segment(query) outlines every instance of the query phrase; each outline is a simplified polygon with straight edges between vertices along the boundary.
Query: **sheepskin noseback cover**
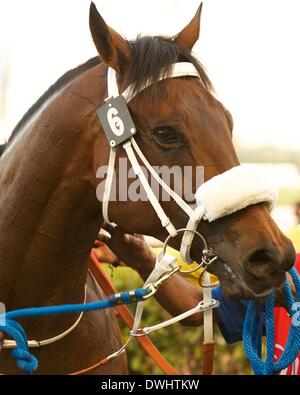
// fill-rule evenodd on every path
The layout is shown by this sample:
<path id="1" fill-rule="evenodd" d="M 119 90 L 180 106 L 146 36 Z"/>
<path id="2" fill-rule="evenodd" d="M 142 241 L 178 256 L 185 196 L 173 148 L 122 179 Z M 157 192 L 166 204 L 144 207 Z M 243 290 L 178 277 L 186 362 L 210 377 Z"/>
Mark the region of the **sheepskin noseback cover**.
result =
<path id="1" fill-rule="evenodd" d="M 255 165 L 245 164 L 233 168 L 221 174 L 214 177 L 203 184 L 197 190 L 196 195 L 197 205 L 203 206 L 205 210 L 204 218 L 210 222 L 238 211 L 248 206 L 259 203 L 265 202 L 271 211 L 277 201 L 278 193 L 266 171 L 259 166 Z"/>

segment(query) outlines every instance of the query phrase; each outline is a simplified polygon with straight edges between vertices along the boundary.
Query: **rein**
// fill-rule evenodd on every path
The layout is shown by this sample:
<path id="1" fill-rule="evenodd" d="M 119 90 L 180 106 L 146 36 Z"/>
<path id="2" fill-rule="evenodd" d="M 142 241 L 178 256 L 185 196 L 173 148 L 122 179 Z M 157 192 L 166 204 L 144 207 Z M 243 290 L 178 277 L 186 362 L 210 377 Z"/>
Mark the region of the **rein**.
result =
<path id="1" fill-rule="evenodd" d="M 17 361 L 18 366 L 28 374 L 37 369 L 38 363 L 36 359 L 28 350 L 29 343 L 25 333 L 22 328 L 14 319 L 18 318 L 56 314 L 61 314 L 72 311 L 91 311 L 104 308 L 115 307 L 127 326 L 131 328 L 134 320 L 130 312 L 122 303 L 130 303 L 134 300 L 145 300 L 152 296 L 160 285 L 178 271 L 179 267 L 167 276 L 163 276 L 158 282 L 147 288 L 117 294 L 109 278 L 101 267 L 93 252 L 90 258 L 89 271 L 107 295 L 111 295 L 107 300 L 81 305 L 50 306 L 42 308 L 25 309 L 13 311 L 5 315 L 6 324 L 0 326 L 0 330 L 15 338 L 15 346 L 12 351 L 12 355 Z M 291 325 L 285 350 L 279 360 L 275 364 L 274 359 L 274 290 L 266 301 L 266 325 L 267 331 L 266 335 L 267 353 L 265 362 L 261 358 L 261 328 L 260 315 L 256 316 L 261 304 L 253 301 L 249 303 L 243 329 L 243 336 L 245 351 L 250 361 L 255 374 L 276 374 L 291 364 L 296 358 L 300 348 L 300 331 L 299 320 Z M 179 374 L 163 357 L 147 336 L 152 332 L 172 324 L 200 311 L 204 312 L 211 311 L 212 307 L 208 306 L 202 301 L 193 309 L 163 323 L 144 328 L 132 333 L 131 336 L 135 337 L 144 349 L 165 374 L 172 375 Z M 290 273 L 296 288 L 296 300 L 295 302 L 288 280 L 283 287 L 286 295 L 289 314 L 292 318 L 294 312 L 298 312 L 295 304 L 300 302 L 300 278 L 295 268 L 291 269 Z M 213 362 L 213 348 L 207 344 L 203 358 L 203 374 L 211 374 Z M 89 367 L 70 374 L 71 375 L 80 375 L 88 373 L 104 365 L 120 354 L 116 353 L 103 359 Z M 47 344 L 39 342 L 38 347 Z M 214 302 L 214 307 L 218 307 L 218 302 Z"/>
<path id="2" fill-rule="evenodd" d="M 65 331 L 58 335 L 54 337 L 43 340 L 28 340 L 27 343 L 28 344 L 28 348 L 36 348 L 52 344 L 62 339 L 75 330 L 80 323 L 83 316 L 83 312 L 82 310 L 78 318 L 72 326 L 70 327 Z M 17 343 L 13 340 L 9 340 L 5 339 L 3 342 L 2 349 L 13 349 L 17 347 Z M 83 304 L 85 305 L 87 296 L 87 290 L 85 286 L 85 291 L 84 300 Z"/>
<path id="3" fill-rule="evenodd" d="M 106 300 L 95 302 L 73 305 L 64 305 L 40 307 L 16 310 L 0 315 L 0 319 L 5 321 L 0 327 L 0 332 L 4 332 L 14 339 L 13 344 L 10 340 L 10 347 L 6 344 L 5 348 L 12 348 L 11 354 L 16 360 L 18 366 L 27 374 L 31 374 L 38 368 L 38 361 L 29 351 L 29 343 L 25 332 L 22 327 L 16 320 L 17 319 L 32 317 L 37 317 L 70 313 L 94 311 L 99 310 L 116 307 L 121 307 L 121 305 L 128 304 L 135 302 L 142 303 L 154 295 L 160 286 L 179 270 L 180 266 L 174 266 L 173 269 L 159 278 L 159 280 L 152 282 L 148 281 L 143 288 L 138 288 L 134 290 L 125 292 L 110 294 Z M 144 348 L 149 354 L 167 374 L 177 374 L 177 371 L 171 367 L 149 340 L 139 340 Z M 72 375 L 80 375 L 91 371 L 105 364 L 125 351 L 125 348 L 133 337 L 137 337 L 146 336 L 146 331 L 139 329 L 140 333 L 131 330 L 129 339 L 121 349 L 90 367 L 71 374 Z M 148 333 L 179 321 L 197 312 L 205 311 L 209 308 L 213 308 L 218 306 L 218 302 L 214 301 L 213 306 L 206 306 L 201 302 L 196 307 L 181 315 L 156 326 L 147 329 Z M 90 265 L 92 272 L 95 272 L 95 258 L 92 254 L 92 265 Z M 43 346 L 42 342 L 35 342 L 36 347 Z M 136 316 L 133 321 L 133 329 L 136 323 Z M 108 289 L 114 289 L 107 284 Z M 128 321 L 128 314 L 125 319 Z M 168 261 L 171 256 L 167 256 Z"/>

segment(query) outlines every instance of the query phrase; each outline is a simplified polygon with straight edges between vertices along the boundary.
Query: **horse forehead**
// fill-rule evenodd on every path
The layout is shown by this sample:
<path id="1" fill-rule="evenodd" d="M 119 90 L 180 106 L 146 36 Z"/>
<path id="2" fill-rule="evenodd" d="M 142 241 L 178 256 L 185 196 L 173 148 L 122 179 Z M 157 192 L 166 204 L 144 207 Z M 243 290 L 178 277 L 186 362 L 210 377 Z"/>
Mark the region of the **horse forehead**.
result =
<path id="1" fill-rule="evenodd" d="M 227 122 L 226 118 L 225 107 L 205 88 L 200 79 L 188 77 L 189 78 L 169 78 L 159 82 L 153 91 L 153 86 L 146 89 L 136 96 L 129 104 L 130 109 L 139 119 L 144 121 L 153 127 L 166 123 L 174 124 L 180 127 L 183 123 L 191 125 L 194 123 L 199 127 L 199 123 L 204 123 L 209 130 L 209 125 L 214 129 L 219 126 L 225 126 Z"/>
<path id="2" fill-rule="evenodd" d="M 175 81 L 176 87 L 176 95 L 174 99 L 170 101 L 169 105 L 178 113 L 180 113 L 190 120 L 207 122 L 211 123 L 214 128 L 218 125 L 222 125 L 227 122 L 227 111 L 223 104 L 210 92 L 203 86 L 201 82 L 194 78 L 190 78 L 188 81 Z"/>
<path id="3" fill-rule="evenodd" d="M 162 93 L 162 100 L 159 100 L 160 104 L 165 104 L 167 108 L 175 109 L 178 111 L 187 110 L 191 113 L 191 109 L 209 112 L 216 115 L 221 114 L 223 115 L 225 109 L 222 103 L 214 97 L 214 95 L 206 89 L 200 79 L 192 77 L 188 77 L 186 78 L 173 78 L 165 80 L 161 82 L 162 92 L 166 91 L 164 96 Z M 158 88 L 158 96 L 159 94 L 159 86 Z"/>

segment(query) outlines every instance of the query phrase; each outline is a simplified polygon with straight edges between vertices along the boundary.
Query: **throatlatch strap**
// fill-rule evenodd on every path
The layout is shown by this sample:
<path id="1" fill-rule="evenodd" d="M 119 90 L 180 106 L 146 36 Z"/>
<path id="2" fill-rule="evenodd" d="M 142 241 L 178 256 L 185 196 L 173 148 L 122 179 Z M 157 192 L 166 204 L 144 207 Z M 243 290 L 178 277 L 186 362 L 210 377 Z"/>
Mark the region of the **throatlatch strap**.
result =
<path id="1" fill-rule="evenodd" d="M 109 162 L 107 172 L 107 177 L 106 177 L 104 193 L 103 197 L 102 208 L 103 218 L 106 223 L 111 225 L 114 227 L 118 226 L 116 224 L 110 221 L 108 211 L 111 192 L 113 184 L 114 173 L 116 158 L 116 149 L 111 147 L 110 151 Z"/>

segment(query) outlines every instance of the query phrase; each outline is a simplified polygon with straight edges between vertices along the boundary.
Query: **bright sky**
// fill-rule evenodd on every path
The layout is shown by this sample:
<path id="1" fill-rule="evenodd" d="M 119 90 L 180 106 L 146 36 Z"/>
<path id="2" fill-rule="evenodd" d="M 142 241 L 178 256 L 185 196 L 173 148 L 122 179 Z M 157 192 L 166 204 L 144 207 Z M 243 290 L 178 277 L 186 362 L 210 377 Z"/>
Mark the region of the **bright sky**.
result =
<path id="1" fill-rule="evenodd" d="M 217 90 L 218 96 L 231 111 L 235 120 L 235 133 L 242 142 L 249 145 L 255 145 L 268 143 L 281 147 L 296 148 L 300 147 L 300 103 L 299 99 L 300 85 L 300 59 L 299 50 L 300 28 L 300 0 L 204 0 L 201 37 L 195 51 L 208 70 Z M 28 108 L 62 73 L 96 55 L 88 29 L 88 16 L 89 0 L 10 0 L 0 2 L 0 69 L 0 86 L 6 64 L 10 63 L 9 74 L 10 80 L 4 121 L 0 125 L 0 141 L 8 137 L 13 127 Z M 195 13 L 200 0 L 95 0 L 96 5 L 109 24 L 128 38 L 133 38 L 139 33 L 162 34 L 172 35 L 180 31 Z"/>

